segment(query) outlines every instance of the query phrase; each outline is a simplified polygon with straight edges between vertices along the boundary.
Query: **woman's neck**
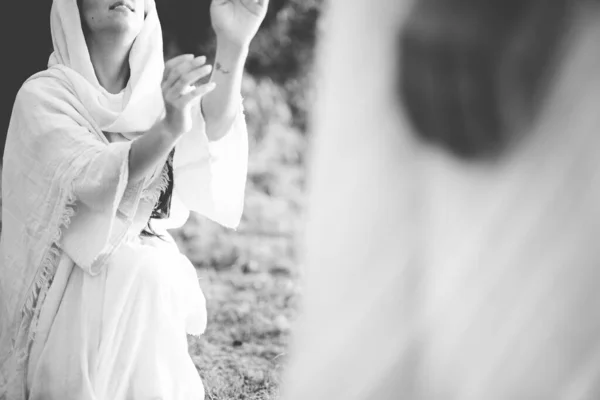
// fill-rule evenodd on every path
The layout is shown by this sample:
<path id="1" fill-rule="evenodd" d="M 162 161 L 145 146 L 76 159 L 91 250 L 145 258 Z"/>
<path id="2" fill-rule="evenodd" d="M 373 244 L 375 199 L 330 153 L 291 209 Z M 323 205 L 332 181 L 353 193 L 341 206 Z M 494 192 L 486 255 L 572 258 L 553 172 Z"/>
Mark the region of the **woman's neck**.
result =
<path id="1" fill-rule="evenodd" d="M 129 55 L 131 48 L 131 43 L 127 44 L 123 43 L 119 38 L 86 38 L 87 45 L 90 53 L 90 57 L 98 80 L 101 86 L 109 92 L 115 94 L 121 92 L 126 86 L 130 76 Z"/>

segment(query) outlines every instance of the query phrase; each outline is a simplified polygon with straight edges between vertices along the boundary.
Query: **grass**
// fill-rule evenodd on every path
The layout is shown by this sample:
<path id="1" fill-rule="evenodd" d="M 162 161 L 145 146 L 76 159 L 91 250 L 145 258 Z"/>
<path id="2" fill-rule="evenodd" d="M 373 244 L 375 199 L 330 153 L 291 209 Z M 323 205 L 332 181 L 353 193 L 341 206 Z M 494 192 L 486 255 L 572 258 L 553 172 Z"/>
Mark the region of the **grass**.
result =
<path id="1" fill-rule="evenodd" d="M 297 269 L 291 259 L 293 243 L 289 238 L 274 236 L 259 236 L 225 230 L 210 222 L 192 219 L 181 231 L 177 231 L 175 237 L 181 247 L 196 265 L 200 283 L 207 301 L 208 317 L 207 331 L 200 337 L 189 336 L 189 349 L 193 360 L 204 382 L 207 400 L 269 400 L 278 398 L 281 377 L 287 358 L 287 351 L 291 329 L 297 313 L 300 292 Z M 287 262 L 281 261 L 287 254 Z"/>
<path id="2" fill-rule="evenodd" d="M 213 400 L 231 400 L 235 399 L 260 400 L 277 399 L 282 370 L 285 365 L 290 331 L 296 308 L 297 294 L 295 279 L 290 275 L 265 272 L 245 272 L 238 268 L 234 268 L 228 271 L 217 271 L 213 269 L 199 269 L 201 284 L 207 298 L 209 314 L 209 323 L 206 333 L 199 338 L 194 337 L 190 338 L 190 352 L 205 385 L 206 399 Z"/>

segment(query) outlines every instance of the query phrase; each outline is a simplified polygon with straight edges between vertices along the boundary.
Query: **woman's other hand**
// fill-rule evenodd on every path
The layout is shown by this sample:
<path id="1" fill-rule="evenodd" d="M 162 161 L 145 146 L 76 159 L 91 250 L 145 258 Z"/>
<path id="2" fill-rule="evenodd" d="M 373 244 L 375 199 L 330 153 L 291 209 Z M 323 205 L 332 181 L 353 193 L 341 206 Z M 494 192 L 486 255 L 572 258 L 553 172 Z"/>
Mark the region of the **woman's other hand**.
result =
<path id="1" fill-rule="evenodd" d="M 168 132 L 176 138 L 186 133 L 192 129 L 193 119 L 193 113 L 194 106 L 199 104 L 201 98 L 213 90 L 217 86 L 213 82 L 199 85 L 198 82 L 212 72 L 212 65 L 206 65 L 206 57 L 203 56 L 194 58 L 192 54 L 186 54 L 174 58 L 168 61 L 165 66 L 165 70 L 162 83 L 162 90 L 166 111 L 166 116 L 164 122 L 164 126 Z"/>

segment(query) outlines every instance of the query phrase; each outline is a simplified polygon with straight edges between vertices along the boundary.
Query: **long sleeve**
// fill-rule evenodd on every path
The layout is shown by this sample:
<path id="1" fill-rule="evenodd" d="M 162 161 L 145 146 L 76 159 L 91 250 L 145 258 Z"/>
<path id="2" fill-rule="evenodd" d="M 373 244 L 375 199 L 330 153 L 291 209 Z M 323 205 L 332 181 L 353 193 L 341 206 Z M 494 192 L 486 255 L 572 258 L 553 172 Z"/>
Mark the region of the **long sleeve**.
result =
<path id="1" fill-rule="evenodd" d="M 248 161 L 248 133 L 242 106 L 240 103 L 240 111 L 227 134 L 218 141 L 209 141 L 205 132 L 205 124 L 200 112 L 198 114 L 197 123 L 193 130 L 184 136 L 177 146 L 174 162 L 175 188 L 175 195 L 187 209 L 198 213 L 228 228 L 236 228 L 240 222 L 243 210 Z"/>
<path id="2" fill-rule="evenodd" d="M 131 142 L 100 144 L 97 149 L 73 184 L 73 193 L 76 200 L 75 206 L 76 210 L 68 226 L 64 230 L 60 246 L 73 260 L 80 267 L 90 274 L 97 274 L 105 263 L 127 231 L 135 215 L 141 194 L 144 187 L 144 180 L 132 185 L 129 181 L 129 154 Z"/>
<path id="3" fill-rule="evenodd" d="M 16 99 L 12 130 L 20 134 L 12 135 L 11 140 L 22 149 L 19 162 L 30 167 L 23 173 L 14 177 L 10 187 L 14 189 L 20 180 L 28 202 L 45 205 L 56 204 L 53 208 L 35 210 L 36 214 L 46 212 L 60 216 L 60 227 L 48 226 L 41 231 L 54 235 L 55 229 L 60 228 L 60 237 L 56 244 L 72 258 L 79 267 L 92 274 L 98 273 L 131 224 L 137 209 L 140 196 L 147 179 L 135 185 L 129 184 L 129 154 L 131 145 L 130 141 L 110 143 L 93 121 L 87 112 L 56 80 L 38 79 L 24 85 Z M 36 215 L 31 217 L 44 219 L 48 218 Z M 7 191 L 7 198 L 14 194 Z"/>

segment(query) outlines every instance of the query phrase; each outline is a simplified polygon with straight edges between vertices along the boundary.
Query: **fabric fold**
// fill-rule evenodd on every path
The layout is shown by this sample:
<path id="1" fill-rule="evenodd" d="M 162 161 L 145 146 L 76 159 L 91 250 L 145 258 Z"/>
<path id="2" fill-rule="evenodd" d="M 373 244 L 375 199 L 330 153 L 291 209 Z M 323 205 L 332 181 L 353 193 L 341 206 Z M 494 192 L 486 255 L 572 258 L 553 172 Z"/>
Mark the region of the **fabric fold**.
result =
<path id="1" fill-rule="evenodd" d="M 61 249 L 69 255 L 76 265 L 92 275 L 98 274 L 129 228 L 136 211 L 144 184 L 143 180 L 137 183 L 129 183 L 129 151 L 131 146 L 130 142 L 110 143 L 88 161 L 81 175 L 77 177 L 74 183 L 75 207 L 77 211 L 71 219 L 69 226 L 64 228 L 60 245 Z"/>
<path id="2" fill-rule="evenodd" d="M 201 113 L 197 114 L 196 125 L 192 131 L 182 137 L 178 143 L 174 161 L 175 191 L 185 207 L 206 217 L 228 228 L 235 229 L 239 225 L 243 211 L 248 161 L 248 136 L 242 100 L 240 100 L 239 112 L 227 134 L 217 141 L 209 141 L 205 129 L 205 123 Z"/>

